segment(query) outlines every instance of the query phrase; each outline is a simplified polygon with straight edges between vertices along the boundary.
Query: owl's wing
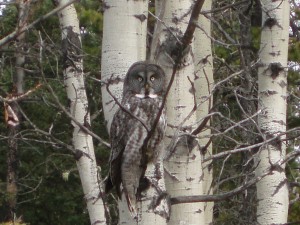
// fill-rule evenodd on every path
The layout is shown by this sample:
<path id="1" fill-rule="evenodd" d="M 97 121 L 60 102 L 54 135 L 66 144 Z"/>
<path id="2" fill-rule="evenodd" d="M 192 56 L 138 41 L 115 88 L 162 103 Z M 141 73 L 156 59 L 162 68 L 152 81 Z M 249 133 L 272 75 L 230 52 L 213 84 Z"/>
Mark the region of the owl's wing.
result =
<path id="1" fill-rule="evenodd" d="M 122 110 L 118 110 L 115 115 L 112 122 L 111 127 L 110 133 L 111 143 L 111 150 L 109 162 L 110 166 L 109 171 L 109 175 L 106 182 L 105 187 L 105 192 L 108 193 L 115 185 L 119 198 L 121 198 L 120 183 L 121 185 L 121 170 L 122 158 L 125 147 L 124 142 L 125 131 L 126 129 L 124 126 L 124 120 L 126 116 Z"/>

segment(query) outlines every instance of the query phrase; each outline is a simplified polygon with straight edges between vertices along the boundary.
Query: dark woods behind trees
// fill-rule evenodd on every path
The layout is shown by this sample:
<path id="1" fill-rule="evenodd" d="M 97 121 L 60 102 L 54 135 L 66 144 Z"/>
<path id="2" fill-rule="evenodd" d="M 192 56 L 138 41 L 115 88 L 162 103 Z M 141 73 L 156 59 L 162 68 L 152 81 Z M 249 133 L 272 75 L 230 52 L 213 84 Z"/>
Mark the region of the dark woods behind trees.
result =
<path id="1" fill-rule="evenodd" d="M 89 224 L 88 214 L 78 172 L 74 161 L 79 157 L 72 145 L 72 131 L 71 118 L 65 112 L 70 110 L 70 103 L 66 94 L 63 73 L 64 52 L 62 52 L 61 32 L 57 15 L 53 14 L 6 42 L 0 42 L 0 95 L 3 102 L 0 127 L 0 223 L 13 220 L 30 224 Z M 201 154 L 205 153 L 209 145 L 213 145 L 213 154 L 204 160 L 213 162 L 207 166 L 214 169 L 211 189 L 214 196 L 197 196 L 200 198 L 172 198 L 172 204 L 182 201 L 214 201 L 214 224 L 249 224 L 256 220 L 256 208 L 257 204 L 255 183 L 259 180 L 255 175 L 255 155 L 265 143 L 276 146 L 283 141 L 287 149 L 286 173 L 290 196 L 288 222 L 299 222 L 299 163 L 297 159 L 299 140 L 299 68 L 293 69 L 289 68 L 288 76 L 287 115 L 287 132 L 274 136 L 263 135 L 258 125 L 257 119 L 260 112 L 258 98 L 258 75 L 261 31 L 270 27 L 261 28 L 262 19 L 261 15 L 262 11 L 261 1 L 223 1 L 212 1 L 212 9 L 200 13 L 210 20 L 212 25 L 211 34 L 207 34 L 212 43 L 212 62 L 202 59 L 201 63 L 212 63 L 214 83 L 211 94 L 213 96 L 207 118 L 198 128 L 200 139 L 203 131 L 209 129 L 207 146 L 200 146 Z M 82 51 L 78 53 L 83 59 L 86 90 L 88 101 L 88 109 L 91 114 L 91 122 L 84 125 L 94 132 L 94 144 L 97 164 L 102 168 L 97 171 L 103 177 L 107 174 L 108 148 L 109 139 L 103 114 L 100 85 L 101 76 L 100 67 L 103 16 L 102 12 L 108 7 L 104 2 L 86 0 L 75 4 L 79 20 L 82 44 Z M 28 26 L 55 8 L 51 1 L 24 1 L 12 2 L 0 2 L 5 6 L 0 17 L 0 39 L 4 38 L 13 33 L 17 27 L 22 28 Z M 290 1 L 291 10 L 289 50 L 289 61 L 294 62 L 299 61 L 299 7 L 296 2 Z M 118 212 L 115 196 L 111 195 L 106 199 L 112 225 L 116 220 Z M 148 51 L 152 37 L 153 28 L 157 18 L 152 15 L 156 12 L 151 1 L 148 16 Z M 272 74 L 280 72 L 281 68 L 273 67 Z M 273 171 L 267 171 L 264 177 Z M 279 169 L 274 165 L 274 171 Z"/>

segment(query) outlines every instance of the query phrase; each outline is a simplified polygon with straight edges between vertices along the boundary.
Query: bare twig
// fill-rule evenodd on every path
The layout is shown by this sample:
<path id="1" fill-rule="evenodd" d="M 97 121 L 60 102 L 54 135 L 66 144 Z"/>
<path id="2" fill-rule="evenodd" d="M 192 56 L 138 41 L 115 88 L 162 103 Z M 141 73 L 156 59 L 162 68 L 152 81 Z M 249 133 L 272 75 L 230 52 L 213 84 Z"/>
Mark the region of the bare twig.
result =
<path id="1" fill-rule="evenodd" d="M 134 118 L 141 123 L 148 133 L 150 131 L 146 124 L 145 123 L 141 118 L 139 118 L 129 111 L 120 103 L 119 102 L 116 98 L 111 92 L 109 88 L 109 81 L 106 85 L 106 89 L 110 96 L 114 99 L 115 103 L 119 106 L 121 110 L 125 112 Z"/>
<path id="2" fill-rule="evenodd" d="M 75 151 L 73 147 L 63 142 L 56 138 L 52 135 L 49 133 L 38 128 L 29 118 L 22 109 L 22 108 L 18 106 L 19 109 L 22 115 L 29 124 L 33 127 L 35 131 L 51 139 L 56 143 L 59 145 L 63 146 L 64 147 L 74 153 Z"/>
<path id="3" fill-rule="evenodd" d="M 173 31 L 166 25 L 164 21 L 163 21 L 155 15 L 150 11 L 148 11 L 149 14 L 162 24 L 163 24 L 163 25 L 177 41 L 177 42 L 181 43 L 181 41 Z"/>
<path id="4" fill-rule="evenodd" d="M 132 113 L 123 106 L 118 100 L 111 92 L 109 88 L 110 82 L 105 82 L 101 80 L 94 78 L 91 77 L 92 80 L 99 82 L 106 86 L 106 90 L 111 97 L 112 97 L 114 101 L 120 108 L 120 109 L 134 118 L 141 123 L 148 133 L 150 131 L 145 122 L 140 118 L 139 118 Z"/>
<path id="5" fill-rule="evenodd" d="M 188 196 L 184 196 L 172 197 L 171 199 L 171 203 L 172 205 L 185 203 L 202 202 L 213 202 L 222 201 L 232 197 L 246 190 L 250 187 L 258 182 L 268 175 L 272 174 L 272 168 L 274 168 L 275 167 L 270 167 L 268 171 L 259 176 L 252 179 L 241 186 L 234 189 L 233 190 L 226 193 L 214 195 L 206 195 Z M 280 166 L 284 163 L 280 162 L 282 163 L 278 163 L 278 166 Z"/>
<path id="6" fill-rule="evenodd" d="M 63 9 L 68 6 L 79 0 L 71 0 L 64 5 L 58 7 L 52 10 L 48 13 L 47 14 L 40 17 L 36 20 L 34 21 L 30 24 L 24 27 L 20 28 L 18 28 L 14 31 L 5 37 L 0 40 L 0 47 L 6 44 L 24 32 L 32 28 L 39 23 L 44 20 L 55 14 Z"/>
<path id="7" fill-rule="evenodd" d="M 249 0 L 245 0 L 243 1 L 239 1 L 232 4 L 229 4 L 222 7 L 217 8 L 210 10 L 202 11 L 201 14 L 212 14 L 220 12 L 224 12 L 227 9 L 232 8 L 239 5 L 249 2 Z"/>
<path id="8" fill-rule="evenodd" d="M 203 162 L 208 162 L 206 161 L 214 160 L 227 156 L 228 154 L 232 154 L 244 151 L 250 151 L 253 149 L 258 148 L 264 145 L 272 142 L 278 139 L 279 137 L 287 135 L 289 133 L 300 131 L 300 128 L 298 127 L 297 127 L 276 135 L 274 134 L 271 138 L 267 139 L 262 142 L 251 145 L 249 145 L 245 147 L 238 148 L 231 150 L 230 150 L 216 154 L 213 155 L 204 159 L 203 158 Z M 287 162 L 299 155 L 299 151 L 294 151 L 292 152 L 285 157 L 287 158 L 283 159 Z M 285 140 L 280 140 L 283 141 Z"/>
<path id="9" fill-rule="evenodd" d="M 96 134 L 93 132 L 87 127 L 83 124 L 76 120 L 76 119 L 61 103 L 58 97 L 55 93 L 51 86 L 48 84 L 47 86 L 51 93 L 54 98 L 55 101 L 61 110 L 82 130 L 86 133 L 90 135 L 94 138 L 98 140 L 100 143 L 109 148 L 110 148 L 110 144 L 104 140 Z"/>
<path id="10" fill-rule="evenodd" d="M 0 101 L 4 102 L 5 103 L 9 103 L 16 102 L 22 100 L 34 92 L 43 85 L 41 84 L 37 84 L 35 87 L 29 90 L 25 93 L 17 95 L 8 94 L 8 96 L 4 98 L 5 97 L 0 96 Z"/>
<path id="11" fill-rule="evenodd" d="M 162 113 L 165 106 L 166 100 L 170 90 L 175 78 L 175 75 L 178 69 L 180 64 L 183 57 L 183 56 L 182 52 L 189 46 L 192 41 L 193 35 L 195 31 L 196 27 L 196 21 L 198 21 L 199 15 L 204 2 L 204 0 L 197 0 L 193 8 L 189 22 L 189 23 L 183 36 L 181 40 L 178 40 L 176 45 L 174 46 L 180 47 L 180 49 L 179 53 L 175 56 L 171 78 L 166 89 L 165 95 L 158 113 L 153 125 L 150 131 L 144 141 L 143 148 L 144 149 L 145 149 L 149 140 L 154 132 Z"/>

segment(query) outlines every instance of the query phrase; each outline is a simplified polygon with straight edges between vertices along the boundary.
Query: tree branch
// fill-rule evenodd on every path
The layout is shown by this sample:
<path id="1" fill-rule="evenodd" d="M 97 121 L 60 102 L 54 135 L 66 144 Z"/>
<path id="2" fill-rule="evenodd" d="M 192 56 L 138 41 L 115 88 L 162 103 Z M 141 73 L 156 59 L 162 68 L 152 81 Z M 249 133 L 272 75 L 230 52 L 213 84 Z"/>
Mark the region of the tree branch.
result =
<path id="1" fill-rule="evenodd" d="M 269 171 L 266 172 L 260 176 L 254 178 L 249 181 L 243 185 L 236 188 L 229 192 L 223 194 L 211 195 L 202 195 L 188 196 L 184 196 L 172 197 L 171 200 L 171 205 L 173 205 L 185 203 L 206 202 L 213 202 L 222 201 L 232 197 L 244 191 L 261 180 L 265 177 L 269 175 L 274 171 L 271 169 L 276 167 L 270 167 Z M 279 165 L 280 166 L 284 163 L 282 162 L 277 164 Z"/>
<path id="2" fill-rule="evenodd" d="M 182 49 L 184 49 L 192 42 L 193 36 L 194 33 L 197 26 L 197 23 L 199 16 L 201 10 L 205 0 L 197 0 L 194 5 L 193 8 L 189 22 L 183 37 L 181 41 L 182 43 Z"/>
<path id="3" fill-rule="evenodd" d="M 0 40 L 0 47 L 6 44 L 17 37 L 18 36 L 24 32 L 32 28 L 37 24 L 44 20 L 60 11 L 66 7 L 79 0 L 71 0 L 64 5 L 58 7 L 52 10 L 48 13 L 45 15 L 40 17 L 36 20 L 30 24 L 24 27 L 20 28 L 18 28 L 14 31 L 5 37 Z"/>

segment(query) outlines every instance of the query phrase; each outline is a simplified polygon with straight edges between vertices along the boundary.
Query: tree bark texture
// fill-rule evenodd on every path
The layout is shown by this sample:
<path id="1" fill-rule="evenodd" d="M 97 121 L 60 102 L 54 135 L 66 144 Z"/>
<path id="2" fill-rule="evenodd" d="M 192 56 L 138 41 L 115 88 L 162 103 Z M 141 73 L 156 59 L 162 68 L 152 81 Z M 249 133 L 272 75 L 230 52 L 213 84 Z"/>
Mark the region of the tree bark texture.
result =
<path id="1" fill-rule="evenodd" d="M 104 22 L 103 31 L 101 68 L 102 92 L 103 110 L 108 130 L 110 130 L 111 121 L 118 107 L 110 94 L 112 94 L 120 103 L 122 98 L 123 86 L 123 81 L 128 69 L 134 62 L 141 61 L 146 59 L 146 44 L 147 28 L 148 6 L 148 1 L 140 0 L 131 0 L 127 1 L 119 0 L 106 0 L 104 3 Z M 149 205 L 154 194 L 154 190 L 152 186 L 150 189 L 142 193 L 143 197 L 138 203 L 139 207 L 137 220 L 133 219 L 129 212 L 125 196 L 119 202 L 119 224 L 166 224 L 166 219 L 160 213 L 165 210 L 162 205 L 153 210 Z M 145 176 L 152 179 L 155 165 L 149 164 L 147 168 Z M 162 178 L 159 184 L 160 188 L 164 189 L 164 183 Z M 111 93 L 107 92 L 108 88 Z M 160 170 L 163 170 L 162 165 Z"/>
<path id="2" fill-rule="evenodd" d="M 191 134 L 197 123 L 196 100 L 197 87 L 195 85 L 195 74 L 194 43 L 184 43 L 180 41 L 184 40 L 188 40 L 183 38 L 189 21 L 194 4 L 188 1 L 156 1 L 156 15 L 158 19 L 153 39 L 151 50 L 151 59 L 163 67 L 168 78 L 168 82 L 174 80 L 167 97 L 167 112 L 168 124 L 165 141 L 166 149 L 165 160 L 164 164 L 166 169 L 165 176 L 165 180 L 168 194 L 174 197 L 178 196 L 199 195 L 203 195 L 202 170 L 201 155 L 197 146 L 197 142 Z M 205 224 L 204 203 L 185 203 L 171 206 L 171 217 L 168 224 Z M 176 60 L 180 58 L 180 63 Z M 187 44 L 187 47 L 181 48 Z"/>
<path id="3" fill-rule="evenodd" d="M 287 66 L 289 14 L 289 1 L 286 0 L 280 1 L 262 0 L 262 28 L 260 50 L 259 56 L 260 60 L 260 66 L 258 72 L 258 85 L 259 107 L 262 111 L 259 117 L 259 125 L 263 139 L 268 139 L 273 137 L 277 137 L 274 141 L 262 146 L 257 155 L 257 162 L 256 177 L 271 169 L 271 174 L 257 183 L 257 220 L 260 225 L 283 224 L 287 223 L 288 207 L 289 203 L 288 194 L 287 179 L 285 173 L 285 166 L 280 164 L 285 157 L 286 151 L 286 144 L 283 140 L 285 137 L 284 133 L 286 130 L 286 115 L 287 93 Z"/>
<path id="4" fill-rule="evenodd" d="M 140 0 L 136 1 L 132 0 L 127 1 L 119 0 L 104 0 L 104 12 L 103 33 L 102 46 L 101 69 L 101 79 L 105 84 L 102 85 L 102 97 L 104 114 L 108 130 L 110 130 L 110 125 L 114 114 L 118 108 L 118 106 L 106 90 L 106 85 L 109 85 L 109 88 L 113 96 L 117 98 L 119 102 L 121 102 L 123 89 L 123 81 L 128 69 L 134 62 L 144 60 L 146 59 L 146 44 L 147 24 L 148 6 L 147 1 Z"/>
<path id="5" fill-rule="evenodd" d="M 62 33 L 62 46 L 64 65 L 63 71 L 65 87 L 69 101 L 70 112 L 77 122 L 86 127 L 90 127 L 90 115 L 88 109 L 88 104 L 84 81 L 83 64 L 80 32 L 77 14 L 74 5 L 70 5 L 58 13 L 59 20 Z M 102 193 L 100 185 L 100 177 L 98 173 L 95 156 L 92 137 L 81 129 L 74 121 L 72 121 L 73 129 L 73 134 L 72 143 L 75 150 L 75 157 L 83 189 L 84 196 L 89 214 L 91 224 L 106 224 L 104 205 L 101 197 Z M 62 0 L 57 2 L 58 5 L 66 4 L 68 0 Z"/>
<path id="6" fill-rule="evenodd" d="M 197 25 L 198 25 L 197 29 L 195 30 L 194 51 L 195 79 L 194 83 L 195 87 L 195 92 L 197 107 L 196 115 L 197 117 L 197 121 L 201 123 L 204 122 L 209 115 L 213 102 L 213 97 L 211 91 L 214 85 L 213 74 L 213 67 L 212 48 L 210 34 L 211 36 L 211 21 L 203 15 L 200 15 Z M 208 120 L 205 127 L 200 132 L 198 135 L 199 144 L 201 148 L 202 157 L 205 158 L 212 155 L 212 144 L 210 140 L 207 136 L 210 136 L 211 132 L 209 128 L 210 124 L 210 120 Z M 202 178 L 201 182 L 203 187 L 203 194 L 211 195 L 213 194 L 212 189 L 213 171 L 212 160 L 202 164 Z M 214 202 L 204 203 L 205 224 L 211 224 L 213 219 L 213 212 Z M 202 10 L 207 11 L 211 10 L 212 2 L 211 0 L 206 0 L 203 5 Z"/>

